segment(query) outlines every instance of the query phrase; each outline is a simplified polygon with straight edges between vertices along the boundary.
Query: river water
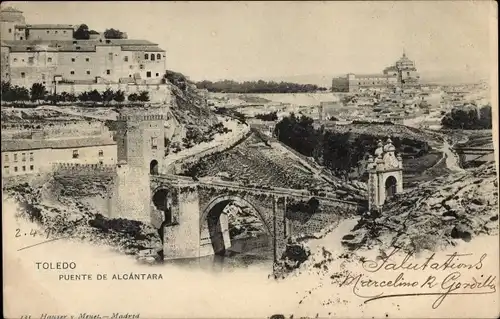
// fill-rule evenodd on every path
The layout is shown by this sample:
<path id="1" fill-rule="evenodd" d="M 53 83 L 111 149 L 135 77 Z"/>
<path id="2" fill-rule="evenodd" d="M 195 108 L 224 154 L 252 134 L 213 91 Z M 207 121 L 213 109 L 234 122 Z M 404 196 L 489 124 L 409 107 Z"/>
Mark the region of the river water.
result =
<path id="1" fill-rule="evenodd" d="M 255 237 L 251 237 L 231 239 L 231 247 L 227 249 L 223 255 L 213 255 L 196 258 L 190 258 L 170 260 L 165 260 L 163 264 L 172 265 L 177 265 L 188 268 L 193 268 L 204 269 L 218 272 L 221 271 L 232 271 L 236 269 L 246 268 L 250 266 L 259 266 L 259 268 L 266 268 L 272 271 L 273 259 L 273 251 L 268 234 L 261 234 Z"/>

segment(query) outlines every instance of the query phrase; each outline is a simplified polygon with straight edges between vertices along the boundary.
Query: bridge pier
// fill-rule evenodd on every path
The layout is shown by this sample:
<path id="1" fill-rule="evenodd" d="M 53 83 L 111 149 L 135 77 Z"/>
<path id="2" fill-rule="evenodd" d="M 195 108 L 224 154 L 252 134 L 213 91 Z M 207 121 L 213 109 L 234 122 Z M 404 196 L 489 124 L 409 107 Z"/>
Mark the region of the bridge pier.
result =
<path id="1" fill-rule="evenodd" d="M 285 249 L 286 244 L 286 240 L 287 235 L 286 226 L 288 223 L 285 216 L 286 208 L 286 201 L 283 197 L 281 208 L 280 205 L 280 200 L 277 196 L 273 196 L 273 233 L 273 261 L 276 262 L 280 259 Z"/>
<path id="2" fill-rule="evenodd" d="M 199 257 L 200 253 L 200 235 L 199 214 L 200 214 L 198 193 L 196 189 L 185 189 L 181 191 L 181 187 L 176 187 L 171 191 L 173 199 L 171 210 L 172 220 L 164 226 L 163 239 L 163 247 L 164 259 L 193 258 Z"/>

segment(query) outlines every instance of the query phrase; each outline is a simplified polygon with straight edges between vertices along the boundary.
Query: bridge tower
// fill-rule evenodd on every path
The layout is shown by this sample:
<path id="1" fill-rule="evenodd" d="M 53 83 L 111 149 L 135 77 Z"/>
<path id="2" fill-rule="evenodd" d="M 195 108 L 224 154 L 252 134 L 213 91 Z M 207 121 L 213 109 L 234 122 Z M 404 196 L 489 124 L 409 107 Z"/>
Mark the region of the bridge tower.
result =
<path id="1" fill-rule="evenodd" d="M 115 184 L 115 193 L 113 197 L 112 218 L 127 218 L 147 222 L 151 222 L 150 209 L 150 176 L 163 173 L 165 152 L 164 139 L 165 130 L 164 125 L 165 112 L 163 108 L 149 109 L 128 109 L 120 113 L 117 122 L 118 127 L 116 136 L 117 144 L 117 154 L 118 166 Z"/>
<path id="2" fill-rule="evenodd" d="M 386 141 L 385 145 L 379 140 L 377 149 L 375 150 L 374 157 L 370 156 L 368 160 L 367 169 L 369 173 L 368 192 L 368 196 L 369 210 L 378 209 L 383 206 L 386 200 L 403 191 L 403 162 L 400 154 L 396 155 L 395 152 L 395 148 L 390 138 Z"/>

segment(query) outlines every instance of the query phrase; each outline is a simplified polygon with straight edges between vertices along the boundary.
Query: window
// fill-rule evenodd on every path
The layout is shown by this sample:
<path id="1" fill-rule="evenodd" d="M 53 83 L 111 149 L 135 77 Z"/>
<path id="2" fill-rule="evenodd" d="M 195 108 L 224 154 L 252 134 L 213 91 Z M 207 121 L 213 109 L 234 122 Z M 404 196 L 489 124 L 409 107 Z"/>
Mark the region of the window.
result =
<path id="1" fill-rule="evenodd" d="M 49 34 L 49 30 L 47 30 L 46 33 Z"/>
<path id="2" fill-rule="evenodd" d="M 72 58 L 71 61 L 74 62 L 75 62 L 75 58 Z"/>
<path id="3" fill-rule="evenodd" d="M 103 160 L 99 160 L 99 164 L 102 165 L 103 165 Z"/>
<path id="4" fill-rule="evenodd" d="M 30 171 L 33 171 L 34 170 L 34 166 L 32 165 L 30 165 Z"/>
<path id="5" fill-rule="evenodd" d="M 142 64 L 140 64 L 139 67 L 141 70 L 144 69 L 144 65 Z"/>
<path id="6" fill-rule="evenodd" d="M 156 77 L 160 76 L 159 75 L 159 73 L 156 73 Z"/>
<path id="7" fill-rule="evenodd" d="M 26 171 L 26 166 L 22 166 L 22 170 L 23 172 Z"/>
<path id="8" fill-rule="evenodd" d="M 48 62 L 52 62 L 52 58 L 50 56 L 47 60 Z"/>
<path id="9" fill-rule="evenodd" d="M 59 32 L 56 30 L 55 33 L 56 34 Z"/>
<path id="10" fill-rule="evenodd" d="M 111 74 L 111 70 L 107 69 L 109 70 L 106 70 L 106 74 L 110 75 Z"/>
<path id="11" fill-rule="evenodd" d="M 34 57 L 29 57 L 28 59 L 28 63 L 33 64 L 34 62 Z"/>
<path id="12" fill-rule="evenodd" d="M 14 168 L 15 173 L 16 172 L 18 172 L 18 167 L 16 165 Z"/>
<path id="13" fill-rule="evenodd" d="M 34 161 L 34 154 L 35 153 L 31 152 L 29 154 L 29 161 Z"/>
<path id="14" fill-rule="evenodd" d="M 12 29 L 10 27 L 8 30 L 9 33 L 12 33 Z"/>
<path id="15" fill-rule="evenodd" d="M 99 157 L 103 157 L 103 150 L 99 150 L 98 155 Z"/>
<path id="16" fill-rule="evenodd" d="M 149 59 L 149 55 L 147 53 L 144 55 L 144 59 L 147 60 Z"/>
<path id="17" fill-rule="evenodd" d="M 24 78 L 25 78 L 25 72 L 21 72 L 21 77 Z"/>
<path id="18" fill-rule="evenodd" d="M 17 58 L 14 58 L 13 61 L 16 62 L 18 61 Z"/>
<path id="19" fill-rule="evenodd" d="M 149 79 L 151 76 L 151 71 L 147 71 L 146 74 L 146 75 Z"/>
<path id="20" fill-rule="evenodd" d="M 129 65 L 129 69 L 133 69 L 133 65 Z"/>
<path id="21" fill-rule="evenodd" d="M 157 60 L 160 60 L 161 58 L 161 54 L 157 54 Z"/>
<path id="22" fill-rule="evenodd" d="M 72 75 L 76 74 L 74 73 L 76 72 L 72 70 L 70 73 Z"/>
<path id="23" fill-rule="evenodd" d="M 17 162 L 18 161 L 17 154 L 14 154 L 14 162 Z"/>
<path id="24" fill-rule="evenodd" d="M 21 156 L 23 162 L 27 161 L 26 160 L 26 153 L 22 153 Z"/>
<path id="25" fill-rule="evenodd" d="M 151 137 L 151 141 L 152 149 L 156 149 L 158 148 L 157 139 L 156 137 Z"/>
<path id="26" fill-rule="evenodd" d="M 88 75 L 90 75 L 90 70 L 87 70 L 86 73 Z"/>
<path id="27" fill-rule="evenodd" d="M 5 163 L 9 162 L 9 158 L 8 154 L 5 154 L 4 157 L 4 162 L 7 162 Z"/>
<path id="28" fill-rule="evenodd" d="M 151 54 L 151 61 L 154 61 L 155 59 L 155 55 L 153 54 Z"/>
<path id="29" fill-rule="evenodd" d="M 7 173 L 9 172 L 9 166 L 4 166 L 4 172 Z"/>
<path id="30" fill-rule="evenodd" d="M 64 30 L 63 33 L 66 33 L 68 31 Z"/>
<path id="31" fill-rule="evenodd" d="M 408 77 L 410 74 L 410 72 L 407 72 Z"/>
<path id="32" fill-rule="evenodd" d="M 124 62 L 128 62 L 128 56 L 125 56 L 124 58 Z"/>
<path id="33" fill-rule="evenodd" d="M 20 40 L 23 40 L 23 37 L 21 35 Z"/>
<path id="34" fill-rule="evenodd" d="M 72 158 L 75 159 L 77 159 L 79 157 L 79 153 L 78 150 L 73 150 Z"/>
<path id="35" fill-rule="evenodd" d="M 113 53 L 108 53 L 108 57 L 111 61 L 113 58 Z"/>
<path id="36" fill-rule="evenodd" d="M 91 60 L 88 58 L 86 58 L 86 62 L 89 62 Z"/>

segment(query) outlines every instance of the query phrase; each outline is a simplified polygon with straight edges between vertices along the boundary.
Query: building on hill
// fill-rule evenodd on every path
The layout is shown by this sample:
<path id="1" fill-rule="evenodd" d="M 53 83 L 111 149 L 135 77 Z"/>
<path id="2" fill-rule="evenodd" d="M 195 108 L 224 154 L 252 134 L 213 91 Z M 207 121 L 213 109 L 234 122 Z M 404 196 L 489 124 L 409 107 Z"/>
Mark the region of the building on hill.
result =
<path id="1" fill-rule="evenodd" d="M 332 92 L 356 92 L 362 89 L 368 89 L 381 88 L 386 89 L 398 87 L 411 87 L 418 86 L 420 77 L 415 66 L 415 63 L 408 58 L 404 52 L 402 56 L 393 66 L 386 67 L 381 74 L 356 74 L 350 73 L 343 77 L 337 77 L 332 79 Z"/>
<path id="2" fill-rule="evenodd" d="M 0 13 L 0 34 L 2 40 L 13 40 L 20 39 L 22 36 L 24 40 L 25 38 L 21 33 L 20 29 L 16 28 L 16 26 L 25 26 L 26 22 L 21 10 L 20 11 L 11 7 L 6 8 L 1 10 Z"/>
<path id="3" fill-rule="evenodd" d="M 2 172 L 3 176 L 14 176 L 32 174 L 51 171 L 53 165 L 62 163 L 73 164 L 94 164 L 109 165 L 116 164 L 117 160 L 117 146 L 115 141 L 109 136 L 97 136 L 80 138 L 48 139 L 41 138 L 35 133 L 31 139 L 1 139 Z"/>
<path id="4" fill-rule="evenodd" d="M 59 83 L 69 83 L 79 85 L 89 85 L 94 83 L 117 84 L 135 84 L 140 85 L 165 84 L 166 58 L 166 52 L 156 44 L 146 40 L 122 39 L 106 39 L 100 34 L 93 32 L 88 40 L 73 39 L 74 27 L 70 25 L 50 24 L 29 25 L 25 23 L 22 12 L 8 7 L 0 13 L 2 34 L 1 51 L 2 81 L 7 81 L 11 84 L 30 88 L 34 83 L 42 83 L 50 93 L 55 89 Z"/>

